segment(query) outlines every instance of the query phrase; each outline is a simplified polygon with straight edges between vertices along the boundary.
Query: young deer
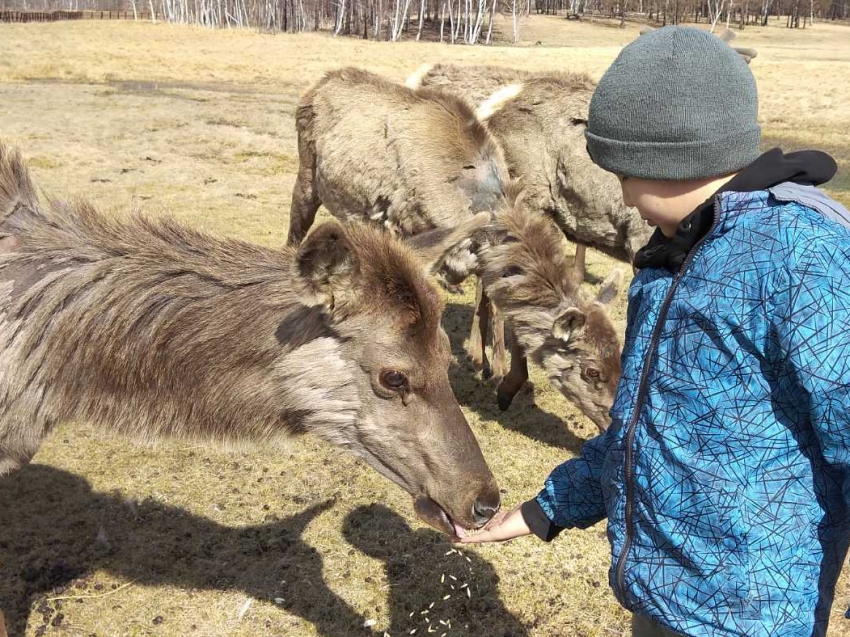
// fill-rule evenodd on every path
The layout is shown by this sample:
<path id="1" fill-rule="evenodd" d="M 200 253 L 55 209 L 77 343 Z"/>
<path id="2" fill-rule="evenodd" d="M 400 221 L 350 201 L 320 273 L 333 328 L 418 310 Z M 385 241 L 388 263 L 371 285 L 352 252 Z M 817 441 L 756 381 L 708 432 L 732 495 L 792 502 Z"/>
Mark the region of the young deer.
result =
<path id="1" fill-rule="evenodd" d="M 432 229 L 451 230 L 478 212 L 495 212 L 509 174 L 499 145 L 476 116 L 469 104 L 451 93 L 437 90 L 413 91 L 360 69 L 348 68 L 327 74 L 301 97 L 296 116 L 299 157 L 299 168 L 293 192 L 288 241 L 290 246 L 297 246 L 313 222 L 320 204 L 340 220 L 369 220 L 406 239 Z M 488 374 L 489 366 L 484 347 L 488 318 L 493 312 L 495 327 L 493 372 L 500 377 L 504 371 L 504 344 L 501 325 L 480 286 L 470 344 L 470 356 L 476 369 Z M 477 270 L 477 252 L 485 238 L 477 232 L 448 253 L 440 266 L 440 272 L 449 285 L 456 285 Z"/>
<path id="2" fill-rule="evenodd" d="M 550 381 L 575 405 L 603 431 L 609 425 L 609 414 L 620 373 L 621 341 L 608 313 L 608 308 L 616 296 L 623 277 L 621 269 L 615 269 L 604 283 L 595 299 L 585 298 L 571 259 L 564 254 L 563 237 L 551 220 L 527 208 L 518 192 L 509 188 L 505 207 L 497 217 L 494 232 L 500 238 L 481 252 L 482 274 L 486 291 L 512 326 L 514 335 L 510 371 L 498 388 L 499 407 L 506 409 L 528 377 L 526 355 L 544 369 Z"/>

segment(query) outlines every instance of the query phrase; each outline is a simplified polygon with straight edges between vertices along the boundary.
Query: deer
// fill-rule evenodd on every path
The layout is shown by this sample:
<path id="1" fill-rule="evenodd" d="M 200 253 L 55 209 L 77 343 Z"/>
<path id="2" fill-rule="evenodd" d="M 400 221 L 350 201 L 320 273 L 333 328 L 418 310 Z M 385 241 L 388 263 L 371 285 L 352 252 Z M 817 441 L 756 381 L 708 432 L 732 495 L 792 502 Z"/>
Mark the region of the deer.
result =
<path id="1" fill-rule="evenodd" d="M 584 292 L 571 260 L 564 250 L 564 237 L 551 219 L 534 211 L 524 204 L 522 191 L 512 187 L 507 189 L 505 201 L 490 230 L 498 238 L 486 246 L 480 254 L 482 278 L 486 292 L 512 326 L 514 336 L 510 370 L 497 389 L 499 405 L 505 410 L 528 378 L 527 356 L 540 365 L 553 385 L 603 432 L 610 423 L 609 416 L 621 370 L 620 359 L 622 348 L 618 332 L 608 313 L 623 281 L 623 269 L 615 268 L 601 286 L 596 298 L 589 298 Z"/>
<path id="2" fill-rule="evenodd" d="M 585 276 L 585 247 L 590 246 L 622 262 L 632 263 L 636 252 L 647 243 L 652 231 L 636 210 L 623 204 L 619 179 L 594 164 L 586 151 L 584 136 L 589 104 L 595 85 L 592 79 L 581 73 L 535 73 L 514 69 L 489 66 L 462 66 L 439 64 L 421 67 L 408 78 L 407 85 L 411 90 L 452 90 L 478 103 L 477 114 L 501 145 L 512 180 L 521 180 L 524 191 L 524 206 L 535 213 L 550 218 L 568 240 L 576 245 L 574 265 L 580 282 Z M 528 375 L 523 346 L 515 340 L 511 346 L 511 367 L 508 375 L 501 379 L 497 392 L 499 407 L 506 411 Z"/>
<path id="3" fill-rule="evenodd" d="M 476 113 L 502 146 L 511 178 L 522 178 L 528 206 L 551 217 L 570 241 L 576 245 L 576 268 L 580 277 L 584 279 L 586 246 L 590 246 L 620 261 L 631 263 L 635 254 L 649 239 L 651 231 L 635 209 L 623 205 L 618 178 L 594 164 L 586 151 L 584 136 L 589 105 L 596 83 L 586 74 L 563 72 L 533 72 L 490 66 L 463 66 L 439 64 L 420 67 L 405 82 L 409 88 L 453 90 L 478 104 Z"/>
<path id="4" fill-rule="evenodd" d="M 428 246 L 423 234 L 415 250 L 383 230 L 365 224 L 330 221 L 317 226 L 297 248 L 274 249 L 196 231 L 167 218 L 152 218 L 138 213 L 119 218 L 108 217 L 88 203 L 41 205 L 21 152 L 0 144 L 0 477 L 22 470 L 55 424 L 74 420 L 142 439 L 169 437 L 208 441 L 269 443 L 299 434 L 311 434 L 358 457 L 413 496 L 415 513 L 426 523 L 453 537 L 483 526 L 500 508 L 499 489 L 448 382 L 451 346 L 441 326 L 442 300 L 428 277 L 429 267 L 489 220 L 489 214 L 474 216 L 448 234 L 440 232 Z"/>
<path id="5" fill-rule="evenodd" d="M 288 245 L 297 246 L 313 223 L 320 204 L 341 221 L 364 220 L 383 227 L 398 236 L 415 242 L 418 234 L 428 231 L 449 232 L 476 213 L 496 211 L 509 173 L 500 146 L 463 98 L 442 90 L 412 90 L 361 69 L 345 68 L 327 73 L 300 98 L 296 113 L 299 165 L 291 203 Z M 496 308 L 492 308 L 479 282 L 476 287 L 476 305 L 468 353 L 475 369 L 486 377 L 504 375 L 505 359 L 503 329 Z M 446 255 L 440 265 L 440 272 L 450 289 L 477 271 L 477 252 L 487 237 L 484 230 L 469 237 Z M 486 354 L 487 325 L 492 314 L 494 325 L 494 344 L 492 367 Z"/>

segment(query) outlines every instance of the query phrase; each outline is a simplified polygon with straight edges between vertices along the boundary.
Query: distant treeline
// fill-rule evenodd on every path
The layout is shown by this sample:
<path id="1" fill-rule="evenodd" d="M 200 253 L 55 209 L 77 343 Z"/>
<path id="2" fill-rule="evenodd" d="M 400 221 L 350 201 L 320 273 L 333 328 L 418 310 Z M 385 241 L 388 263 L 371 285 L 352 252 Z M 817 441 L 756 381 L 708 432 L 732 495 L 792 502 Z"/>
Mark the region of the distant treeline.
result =
<path id="1" fill-rule="evenodd" d="M 131 11 L 105 10 L 93 10 L 77 11 L 61 10 L 47 11 L 15 10 L 5 9 L 0 11 L 0 22 L 48 22 L 70 20 L 93 19 L 97 20 L 126 19 L 151 20 L 153 14 L 146 12 L 139 12 L 135 14 Z"/>
<path id="2" fill-rule="evenodd" d="M 606 18 L 647 20 L 655 24 L 675 24 L 689 22 L 709 22 L 742 28 L 768 24 L 771 19 L 783 21 L 786 27 L 805 27 L 814 20 L 850 20 L 850 0 L 61 0 L 0 0 L 0 21 L 40 21 L 82 19 L 136 19 L 198 24 L 214 27 L 246 27 L 289 32 L 328 30 L 336 34 L 380 40 L 422 39 L 471 44 L 491 42 L 494 14 L 500 12 L 513 17 L 514 41 L 519 40 L 519 27 L 522 17 L 530 13 L 559 14 L 576 19 Z"/>

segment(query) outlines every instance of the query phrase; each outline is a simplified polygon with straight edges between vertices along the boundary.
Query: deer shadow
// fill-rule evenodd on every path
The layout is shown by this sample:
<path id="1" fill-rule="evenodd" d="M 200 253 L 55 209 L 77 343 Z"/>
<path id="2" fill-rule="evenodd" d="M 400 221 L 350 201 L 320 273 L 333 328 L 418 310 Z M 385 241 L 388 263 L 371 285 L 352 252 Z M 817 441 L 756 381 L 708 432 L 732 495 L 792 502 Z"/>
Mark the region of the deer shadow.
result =
<path id="1" fill-rule="evenodd" d="M 375 635 L 363 626 L 363 618 L 323 582 L 323 557 L 300 538 L 307 525 L 333 504 L 333 500 L 315 504 L 297 514 L 262 525 L 230 528 L 179 509 L 148 500 L 131 508 L 121 496 L 94 492 L 86 481 L 62 470 L 36 464 L 0 481 L 0 606 L 5 614 L 10 637 L 24 636 L 33 605 L 42 616 L 43 626 L 57 619 L 62 602 L 48 602 L 48 594 L 59 595 L 72 585 L 87 585 L 90 574 L 99 568 L 148 586 L 169 585 L 190 589 L 241 591 L 252 598 L 269 600 L 277 598 L 284 609 L 312 623 L 320 635 Z"/>
<path id="2" fill-rule="evenodd" d="M 468 363 L 464 340 L 471 330 L 473 307 L 457 303 L 447 303 L 443 316 L 443 326 L 449 337 L 453 354 L 458 363 L 450 367 L 449 373 L 451 385 L 459 402 L 486 419 L 495 421 L 505 428 L 522 434 L 534 440 L 578 454 L 587 439 L 578 436 L 570 430 L 565 419 L 542 409 L 534 403 L 532 387 L 527 387 L 520 391 L 508 411 L 501 411 L 498 406 L 495 392 L 496 386 L 493 381 L 484 381 L 477 377 L 472 366 Z"/>
<path id="3" fill-rule="evenodd" d="M 455 634 L 456 630 L 473 635 L 497 635 L 501 637 L 525 637 L 528 633 L 527 628 L 509 612 L 500 599 L 497 588 L 499 577 L 489 563 L 463 547 L 451 551 L 441 534 L 427 528 L 412 530 L 401 516 L 381 504 L 358 507 L 346 516 L 343 526 L 343 535 L 350 544 L 369 556 L 383 562 L 389 588 L 390 626 L 386 631 L 391 635 L 426 634 Z"/>

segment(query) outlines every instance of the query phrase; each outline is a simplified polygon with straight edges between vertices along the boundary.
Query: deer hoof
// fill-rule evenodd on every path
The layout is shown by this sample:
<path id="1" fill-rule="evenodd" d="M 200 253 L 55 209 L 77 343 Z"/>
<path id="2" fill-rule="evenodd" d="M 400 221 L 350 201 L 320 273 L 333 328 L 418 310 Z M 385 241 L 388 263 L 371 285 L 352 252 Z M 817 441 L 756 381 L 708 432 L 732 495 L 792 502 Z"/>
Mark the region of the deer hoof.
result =
<path id="1" fill-rule="evenodd" d="M 511 405 L 514 397 L 514 395 L 509 392 L 501 390 L 497 390 L 497 397 L 498 405 L 501 411 L 507 411 Z"/>

